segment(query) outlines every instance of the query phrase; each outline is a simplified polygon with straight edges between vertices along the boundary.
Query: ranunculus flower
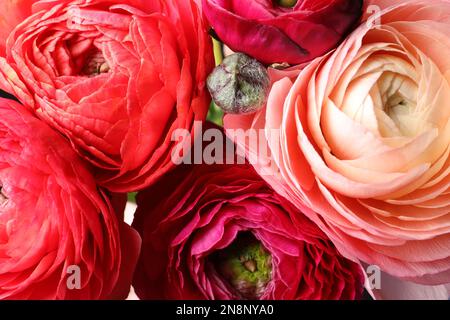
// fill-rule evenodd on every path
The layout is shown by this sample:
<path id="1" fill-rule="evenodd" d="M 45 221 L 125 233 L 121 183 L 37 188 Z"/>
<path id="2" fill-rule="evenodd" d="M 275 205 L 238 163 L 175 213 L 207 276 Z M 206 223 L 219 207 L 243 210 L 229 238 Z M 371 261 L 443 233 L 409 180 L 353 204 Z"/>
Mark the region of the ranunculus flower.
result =
<path id="1" fill-rule="evenodd" d="M 437 0 L 425 1 L 414 0 L 387 7 L 360 26 L 335 52 L 313 62 L 302 71 L 294 83 L 287 77 L 273 84 L 266 109 L 253 116 L 229 116 L 224 120 L 227 128 L 250 128 L 266 130 L 266 136 L 280 129 L 278 138 L 266 139 L 270 149 L 269 159 L 273 160 L 280 172 L 264 166 L 264 155 L 250 146 L 245 146 L 250 157 L 263 157 L 256 167 L 276 189 L 298 206 L 306 205 L 318 213 L 309 217 L 321 227 L 345 256 L 360 259 L 370 264 L 375 264 L 391 275 L 424 284 L 450 284 L 450 177 L 449 173 L 450 131 L 450 2 Z M 378 5 L 382 10 L 387 1 L 371 1 L 369 5 Z"/>
<path id="2" fill-rule="evenodd" d="M 359 299 L 363 289 L 364 277 L 360 265 L 342 257 L 321 230 L 287 201 L 274 192 L 256 173 L 250 165 L 196 165 L 192 166 L 181 166 L 138 195 L 138 207 L 133 225 L 143 237 L 143 245 L 133 284 L 137 294 L 142 299 L 340 299 Z"/>
<path id="3" fill-rule="evenodd" d="M 0 88 L 15 95 L 22 103 L 36 112 L 38 116 L 69 138 L 72 144 L 81 156 L 91 162 L 97 169 L 96 178 L 101 185 L 112 191 L 127 192 L 145 187 L 171 168 L 172 132 L 180 128 L 191 130 L 193 121 L 206 119 L 210 99 L 205 83 L 214 63 L 209 37 L 203 24 L 200 10 L 192 0 L 157 0 L 153 1 L 129 0 L 97 0 L 89 1 L 50 0 L 36 2 L 32 8 L 32 14 L 12 31 L 6 43 L 6 56 L 0 59 Z M 5 16 L 20 16 L 16 11 L 24 12 L 25 0 L 22 5 L 11 6 L 10 10 L 1 12 L 0 20 Z"/>
<path id="4" fill-rule="evenodd" d="M 315 58 L 324 54 L 335 47 L 354 28 L 362 13 L 362 0 L 300 0 L 292 7 L 284 7 L 279 0 L 253 0 L 249 1 L 235 0 L 202 0 L 203 9 L 210 23 L 221 40 L 234 51 L 245 53 L 267 64 L 280 63 L 298 64 L 310 61 Z"/>
<path id="5" fill-rule="evenodd" d="M 114 210 L 105 194 L 97 189 L 94 179 L 66 140 L 16 102 L 0 98 L 0 299 L 98 299 L 125 298 L 128 294 L 135 265 L 138 256 L 140 241 L 138 234 L 123 223 L 118 223 Z"/>

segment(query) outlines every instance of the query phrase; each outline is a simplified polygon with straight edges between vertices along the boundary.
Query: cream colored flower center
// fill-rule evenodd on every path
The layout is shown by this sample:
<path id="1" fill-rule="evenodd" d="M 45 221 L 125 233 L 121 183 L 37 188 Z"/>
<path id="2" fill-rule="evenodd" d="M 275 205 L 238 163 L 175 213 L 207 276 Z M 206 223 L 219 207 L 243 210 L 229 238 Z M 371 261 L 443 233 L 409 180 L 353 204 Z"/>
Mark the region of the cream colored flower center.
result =
<path id="1" fill-rule="evenodd" d="M 385 137 L 394 136 L 415 136 L 419 128 L 416 110 L 417 102 L 417 85 L 411 79 L 401 75 L 390 72 L 385 72 L 380 77 L 376 84 L 379 90 L 373 90 L 374 94 L 379 94 L 379 97 L 371 97 L 375 101 L 381 102 L 381 104 L 374 103 L 374 107 L 378 109 L 376 113 L 378 122 L 380 134 Z"/>
<path id="2" fill-rule="evenodd" d="M 364 62 L 358 72 L 349 83 L 342 109 L 348 116 L 382 138 L 407 137 L 415 137 L 435 126 L 426 108 L 420 104 L 419 90 L 420 80 L 416 69 L 409 61 L 392 55 L 381 53 L 383 54 L 375 54 Z"/>

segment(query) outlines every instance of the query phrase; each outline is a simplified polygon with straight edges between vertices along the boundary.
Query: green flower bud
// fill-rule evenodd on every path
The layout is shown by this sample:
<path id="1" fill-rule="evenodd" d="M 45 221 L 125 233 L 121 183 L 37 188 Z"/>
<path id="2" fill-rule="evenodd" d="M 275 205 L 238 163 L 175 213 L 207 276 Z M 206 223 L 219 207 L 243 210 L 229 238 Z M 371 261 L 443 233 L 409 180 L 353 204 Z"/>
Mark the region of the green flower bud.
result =
<path id="1" fill-rule="evenodd" d="M 223 109 L 226 113 L 239 114 L 253 113 L 262 108 L 266 104 L 270 86 L 270 80 L 267 70 L 262 64 L 246 55 L 241 53 L 236 53 L 227 57 L 223 60 L 222 64 L 215 68 L 208 78 L 207 82 L 208 88 L 216 105 Z"/>
<path id="2" fill-rule="evenodd" d="M 258 299 L 263 295 L 268 284 L 272 278 L 272 257 L 258 240 L 252 234 L 240 234 L 235 241 L 230 246 L 215 254 L 214 260 L 218 273 L 236 290 L 236 295 L 240 298 L 253 300 Z"/>

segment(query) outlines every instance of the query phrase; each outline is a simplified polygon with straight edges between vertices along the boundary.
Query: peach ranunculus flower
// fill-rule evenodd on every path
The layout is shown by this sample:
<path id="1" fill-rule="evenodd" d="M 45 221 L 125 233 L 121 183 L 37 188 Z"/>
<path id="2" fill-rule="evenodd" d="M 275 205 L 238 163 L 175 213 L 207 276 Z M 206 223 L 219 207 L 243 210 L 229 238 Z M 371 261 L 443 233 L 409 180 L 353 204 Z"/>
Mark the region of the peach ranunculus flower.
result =
<path id="1" fill-rule="evenodd" d="M 317 214 L 311 217 L 329 236 L 344 255 L 375 265 L 393 276 L 428 285 L 450 283 L 450 122 L 450 2 L 441 0 L 402 1 L 389 7 L 386 1 L 373 1 L 367 5 L 380 7 L 381 11 L 367 19 L 335 52 L 316 60 L 300 72 L 294 83 L 290 77 L 278 79 L 273 85 L 266 108 L 255 115 L 247 116 L 226 116 L 225 123 L 226 128 L 265 129 L 271 159 L 279 171 L 256 164 L 257 171 L 269 170 L 273 175 L 264 174 L 267 180 L 286 197 L 296 204 L 312 207 Z M 249 157 L 262 156 L 259 151 L 245 145 Z M 269 140 L 271 129 L 279 129 L 279 135 Z"/>

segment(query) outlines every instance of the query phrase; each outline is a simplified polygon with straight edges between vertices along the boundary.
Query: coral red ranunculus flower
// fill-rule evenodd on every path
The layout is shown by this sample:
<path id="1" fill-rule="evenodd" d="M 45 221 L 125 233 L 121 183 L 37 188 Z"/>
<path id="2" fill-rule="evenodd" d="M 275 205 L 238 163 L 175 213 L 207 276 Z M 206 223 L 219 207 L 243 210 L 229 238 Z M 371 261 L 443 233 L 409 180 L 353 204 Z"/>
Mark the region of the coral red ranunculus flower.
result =
<path id="1" fill-rule="evenodd" d="M 139 236 L 123 223 L 118 223 L 115 213 L 109 201 L 102 192 L 97 190 L 94 179 L 66 140 L 16 102 L 10 100 L 0 99 L 0 263 L 0 299 L 99 299 L 124 298 L 128 295 L 134 266 L 138 256 L 140 241 Z"/>
<path id="2" fill-rule="evenodd" d="M 360 266 L 342 257 L 320 229 L 284 199 L 279 196 L 263 181 L 250 165 L 198 165 L 194 166 L 181 166 L 138 195 L 138 206 L 133 226 L 142 234 L 143 246 L 133 284 L 139 297 L 144 299 L 355 299 L 361 296 L 364 279 Z"/>
<path id="3" fill-rule="evenodd" d="M 221 40 L 233 50 L 245 53 L 267 64 L 278 63 L 301 64 L 324 54 L 335 47 L 352 29 L 360 18 L 362 11 L 362 0 L 313 0 L 291 1 L 259 0 L 244 1 L 240 0 L 202 0 L 203 8 L 210 23 Z M 291 7 L 286 7 L 283 2 L 296 3 Z"/>
<path id="4" fill-rule="evenodd" d="M 205 80 L 214 63 L 209 37 L 203 22 L 200 10 L 192 0 L 159 0 L 151 1 L 129 0 L 100 0 L 88 1 L 50 0 L 36 2 L 32 7 L 33 14 L 13 29 L 6 43 L 6 56 L 0 59 L 0 88 L 16 96 L 25 105 L 36 112 L 38 116 L 69 138 L 72 144 L 81 156 L 91 162 L 97 169 L 96 178 L 101 185 L 112 191 L 123 192 L 133 191 L 147 186 L 173 166 L 170 155 L 172 148 L 171 133 L 178 128 L 191 129 L 194 120 L 205 120 L 210 99 L 205 86 Z M 6 16 L 21 16 L 29 2 L 23 0 L 20 5 L 11 7 L 9 11 L 0 13 Z M 9 26 L 13 25 L 11 18 L 4 17 Z"/>

